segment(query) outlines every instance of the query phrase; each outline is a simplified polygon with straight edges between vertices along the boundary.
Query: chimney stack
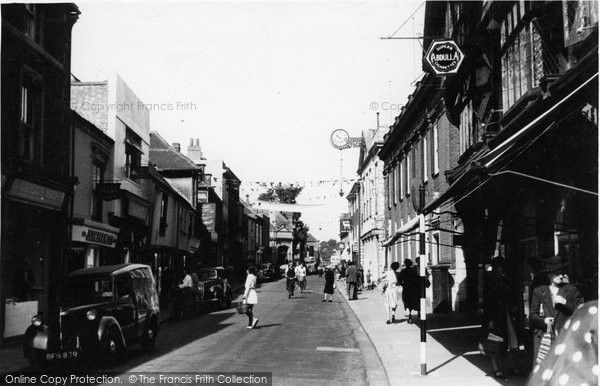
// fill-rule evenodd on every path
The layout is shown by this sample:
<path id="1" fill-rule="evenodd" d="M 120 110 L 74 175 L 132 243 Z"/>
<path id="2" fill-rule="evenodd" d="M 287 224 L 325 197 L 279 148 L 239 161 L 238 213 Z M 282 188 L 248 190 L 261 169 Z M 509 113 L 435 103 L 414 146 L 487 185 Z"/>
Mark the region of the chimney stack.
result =
<path id="1" fill-rule="evenodd" d="M 190 159 L 196 163 L 200 163 L 200 162 L 203 158 L 203 156 L 199 141 L 199 139 L 195 139 L 195 145 L 194 142 L 194 138 L 190 139 L 190 144 L 188 147 L 187 151 L 187 155 Z"/>
<path id="2" fill-rule="evenodd" d="M 181 148 L 180 143 L 173 143 L 172 146 L 175 150 L 175 151 L 180 152 Z"/>

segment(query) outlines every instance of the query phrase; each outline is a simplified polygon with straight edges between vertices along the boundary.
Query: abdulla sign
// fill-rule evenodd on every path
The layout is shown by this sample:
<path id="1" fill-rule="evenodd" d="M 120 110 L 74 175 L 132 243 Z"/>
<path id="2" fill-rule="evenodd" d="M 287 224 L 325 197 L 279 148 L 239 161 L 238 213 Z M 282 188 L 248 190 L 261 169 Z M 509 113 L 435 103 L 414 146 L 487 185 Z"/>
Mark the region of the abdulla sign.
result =
<path id="1" fill-rule="evenodd" d="M 457 73 L 464 58 L 464 55 L 456 43 L 452 40 L 446 39 L 434 40 L 431 44 L 426 54 L 425 59 L 428 64 L 437 76 L 442 76 L 450 74 L 455 74 Z"/>

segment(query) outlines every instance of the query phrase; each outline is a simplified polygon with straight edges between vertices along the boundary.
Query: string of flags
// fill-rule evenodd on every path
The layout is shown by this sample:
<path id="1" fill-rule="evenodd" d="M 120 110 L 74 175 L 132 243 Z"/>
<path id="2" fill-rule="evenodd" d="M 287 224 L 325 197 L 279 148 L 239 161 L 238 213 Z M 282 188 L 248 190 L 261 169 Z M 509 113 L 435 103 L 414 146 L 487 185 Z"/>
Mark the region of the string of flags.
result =
<path id="1" fill-rule="evenodd" d="M 321 180 L 299 181 L 289 181 L 285 182 L 281 181 L 241 181 L 241 185 L 268 188 L 279 186 L 303 187 L 311 186 L 315 187 L 340 183 L 340 179 L 332 179 L 330 180 Z M 356 182 L 359 178 L 349 178 L 347 179 L 343 179 L 341 180 L 343 184 L 350 184 Z"/>

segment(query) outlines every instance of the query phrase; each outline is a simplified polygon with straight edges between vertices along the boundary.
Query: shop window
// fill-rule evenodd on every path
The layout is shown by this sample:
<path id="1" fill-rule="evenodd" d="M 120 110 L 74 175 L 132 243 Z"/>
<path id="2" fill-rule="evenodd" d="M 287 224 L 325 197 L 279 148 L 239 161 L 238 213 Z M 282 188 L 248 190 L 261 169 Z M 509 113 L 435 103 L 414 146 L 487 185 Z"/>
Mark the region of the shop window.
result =
<path id="1" fill-rule="evenodd" d="M 142 147 L 142 142 L 140 137 L 131 130 L 132 129 L 127 128 L 126 131 L 125 151 L 126 155 L 125 174 L 126 177 L 136 181 L 139 177 L 139 173 L 141 165 Z"/>

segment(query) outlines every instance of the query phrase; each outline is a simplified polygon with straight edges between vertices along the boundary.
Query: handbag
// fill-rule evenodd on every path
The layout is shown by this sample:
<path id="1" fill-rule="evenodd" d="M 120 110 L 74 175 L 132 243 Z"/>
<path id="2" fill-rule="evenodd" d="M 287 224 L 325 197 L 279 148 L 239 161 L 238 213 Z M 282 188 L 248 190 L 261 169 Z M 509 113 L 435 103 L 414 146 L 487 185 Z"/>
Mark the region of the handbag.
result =
<path id="1" fill-rule="evenodd" d="M 241 314 L 246 314 L 246 313 L 248 309 L 248 304 L 246 303 L 240 303 L 236 308 L 238 313 Z"/>
<path id="2" fill-rule="evenodd" d="M 541 363 L 548 353 L 549 352 L 553 342 L 554 338 L 552 332 L 551 332 L 546 331 L 543 336 L 541 340 L 539 349 L 536 358 L 536 364 L 537 364 Z"/>
<path id="3" fill-rule="evenodd" d="M 380 279 L 380 281 L 378 285 L 379 290 L 384 294 L 388 286 L 388 283 L 387 278 L 383 277 L 385 278 Z"/>
<path id="4" fill-rule="evenodd" d="M 478 347 L 480 352 L 485 355 L 500 355 L 506 352 L 505 340 L 500 334 L 497 330 L 492 330 L 486 329 L 481 336 L 479 342 Z"/>

